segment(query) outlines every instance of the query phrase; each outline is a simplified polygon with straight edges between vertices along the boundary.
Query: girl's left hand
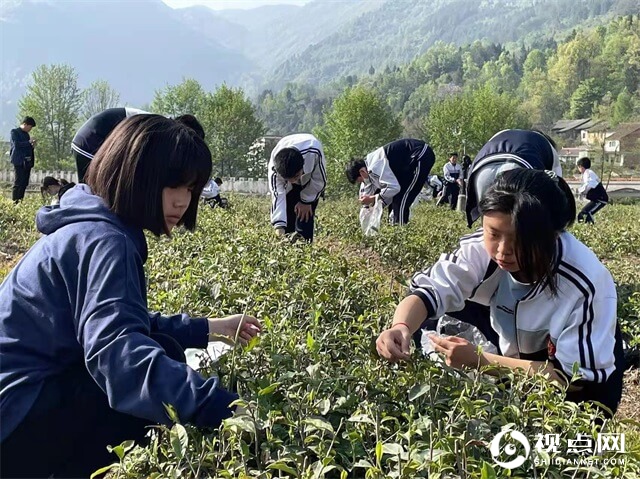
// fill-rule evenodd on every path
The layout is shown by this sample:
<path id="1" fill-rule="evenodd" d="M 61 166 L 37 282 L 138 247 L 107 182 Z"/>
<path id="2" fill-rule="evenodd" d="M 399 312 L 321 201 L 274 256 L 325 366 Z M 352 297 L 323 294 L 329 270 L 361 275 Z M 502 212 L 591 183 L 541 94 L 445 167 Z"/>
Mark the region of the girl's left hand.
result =
<path id="1" fill-rule="evenodd" d="M 209 335 L 221 335 L 235 340 L 237 333 L 239 340 L 243 345 L 247 343 L 261 331 L 262 327 L 260 321 L 256 318 L 251 316 L 239 314 L 236 314 L 221 318 L 213 318 L 209 319 Z"/>
<path id="2" fill-rule="evenodd" d="M 457 368 L 469 367 L 474 368 L 478 367 L 480 359 L 477 353 L 477 347 L 465 339 L 453 336 L 445 337 L 438 337 L 430 334 L 429 338 L 434 346 L 434 349 L 444 355 L 446 364 L 452 367 Z"/>

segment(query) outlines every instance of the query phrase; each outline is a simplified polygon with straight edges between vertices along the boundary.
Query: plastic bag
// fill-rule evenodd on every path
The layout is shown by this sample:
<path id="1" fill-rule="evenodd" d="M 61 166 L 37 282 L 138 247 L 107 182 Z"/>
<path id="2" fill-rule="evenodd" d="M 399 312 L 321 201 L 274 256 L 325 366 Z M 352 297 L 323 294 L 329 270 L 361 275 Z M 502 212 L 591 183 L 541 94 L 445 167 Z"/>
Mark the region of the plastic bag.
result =
<path id="1" fill-rule="evenodd" d="M 383 204 L 377 200 L 373 206 L 366 206 L 361 208 L 359 216 L 363 234 L 366 236 L 372 236 L 377 234 L 380 227 L 383 210 Z"/>
<path id="2" fill-rule="evenodd" d="M 432 330 L 422 329 L 421 340 L 421 346 L 423 354 L 428 356 L 435 351 L 432 343 L 429 339 L 429 335 L 435 335 L 440 337 L 445 336 L 455 336 L 464 338 L 476 346 L 481 346 L 483 351 L 489 353 L 498 354 L 497 348 L 473 325 L 466 323 L 447 315 L 443 315 L 438 321 L 435 332 Z"/>

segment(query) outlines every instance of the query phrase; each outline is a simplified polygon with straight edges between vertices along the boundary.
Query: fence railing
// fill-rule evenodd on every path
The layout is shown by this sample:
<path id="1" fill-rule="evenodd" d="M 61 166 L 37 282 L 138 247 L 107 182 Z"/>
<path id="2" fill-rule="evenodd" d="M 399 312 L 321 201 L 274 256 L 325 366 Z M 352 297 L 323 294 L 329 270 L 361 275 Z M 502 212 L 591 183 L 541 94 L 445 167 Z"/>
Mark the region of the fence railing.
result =
<path id="1" fill-rule="evenodd" d="M 267 179 L 231 178 L 223 178 L 223 183 L 220 188 L 222 192 L 232 192 L 244 194 L 266 195 L 269 193 Z M 70 182 L 77 182 L 77 174 L 73 171 L 53 171 L 33 170 L 30 175 L 29 190 L 39 190 L 45 176 L 51 176 L 57 179 L 63 179 Z M 0 170 L 0 183 L 13 183 L 14 179 L 14 170 Z"/>

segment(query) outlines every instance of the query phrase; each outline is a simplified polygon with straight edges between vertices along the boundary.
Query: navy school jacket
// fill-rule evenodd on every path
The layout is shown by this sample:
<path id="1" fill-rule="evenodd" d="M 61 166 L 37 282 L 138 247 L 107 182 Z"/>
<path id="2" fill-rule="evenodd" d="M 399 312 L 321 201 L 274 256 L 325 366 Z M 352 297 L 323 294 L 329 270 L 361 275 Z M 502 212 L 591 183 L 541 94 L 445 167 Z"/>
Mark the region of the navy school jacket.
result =
<path id="1" fill-rule="evenodd" d="M 59 206 L 41 208 L 36 219 L 38 229 L 46 235 L 36 242 L 0 286 L 0 347 L 2 362 L 0 373 L 0 421 L 2 425 L 0 440 L 4 440 L 28 414 L 46 379 L 74 365 L 84 364 L 115 410 L 160 423 L 170 424 L 163 403 L 174 405 L 182 421 L 213 428 L 232 413 L 228 406 L 237 396 L 220 388 L 217 378 L 205 378 L 185 364 L 172 360 L 150 336 L 151 331 L 171 335 L 183 347 L 205 347 L 208 340 L 208 326 L 206 318 L 191 318 L 186 315 L 164 316 L 148 312 L 143 265 L 147 257 L 147 245 L 142 230 L 128 227 L 108 209 L 101 198 L 93 195 L 87 185 L 78 185 L 63 195 Z"/>

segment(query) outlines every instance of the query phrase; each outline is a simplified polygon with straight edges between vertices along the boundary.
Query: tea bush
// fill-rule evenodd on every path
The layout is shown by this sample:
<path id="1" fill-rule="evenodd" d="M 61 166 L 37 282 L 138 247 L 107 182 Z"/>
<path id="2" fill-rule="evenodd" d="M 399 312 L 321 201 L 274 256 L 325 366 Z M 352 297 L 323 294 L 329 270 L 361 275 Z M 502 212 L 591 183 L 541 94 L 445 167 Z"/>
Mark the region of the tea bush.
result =
<path id="1" fill-rule="evenodd" d="M 192 314 L 213 316 L 242 311 L 262 318 L 265 332 L 245 349 L 236 348 L 215 362 L 208 359 L 205 374 L 218 374 L 225 387 L 238 391 L 247 412 L 229 419 L 217 430 L 200 430 L 184 424 L 155 428 L 147 448 L 125 443 L 114 448 L 116 464 L 108 474 L 117 478 L 204 477 L 395 478 L 588 477 L 592 478 L 637 477 L 640 473 L 640 441 L 635 424 L 622 418 L 604 421 L 602 431 L 609 433 L 627 432 L 626 453 L 604 456 L 617 461 L 595 463 L 589 454 L 581 464 L 570 463 L 571 455 L 558 455 L 544 465 L 535 465 L 533 451 L 525 463 L 510 471 L 495 464 L 488 444 L 503 428 L 521 431 L 534 445 L 537 434 L 561 434 L 560 452 L 580 434 L 596 437 L 600 415 L 596 408 L 564 402 L 561 388 L 539 376 L 531 377 L 505 371 L 501 379 L 458 371 L 414 353 L 410 363 L 391 365 L 377 358 L 374 339 L 390 322 L 395 305 L 402 298 L 409 275 L 456 246 L 458 238 L 469 231 L 459 213 L 421 203 L 414 210 L 411 224 L 405 228 L 383 227 L 379 236 L 367 239 L 360 234 L 355 202 L 346 200 L 319 204 L 316 242 L 311 246 L 278 241 L 268 225 L 269 202 L 263 198 L 231 197 L 231 210 L 202 208 L 196 233 L 176 232 L 171 239 L 149 238 L 150 255 L 147 264 L 150 308 L 166 312 L 186 311 Z M 596 227 L 575 226 L 572 232 L 587 244 L 608 264 L 619 287 L 619 316 L 626 334 L 638 341 L 640 241 L 639 206 L 614 205 L 600 213 Z M 39 237 L 32 224 L 38 201 L 31 199 L 17 208 L 0 198 L 0 246 L 25 249 Z"/>

